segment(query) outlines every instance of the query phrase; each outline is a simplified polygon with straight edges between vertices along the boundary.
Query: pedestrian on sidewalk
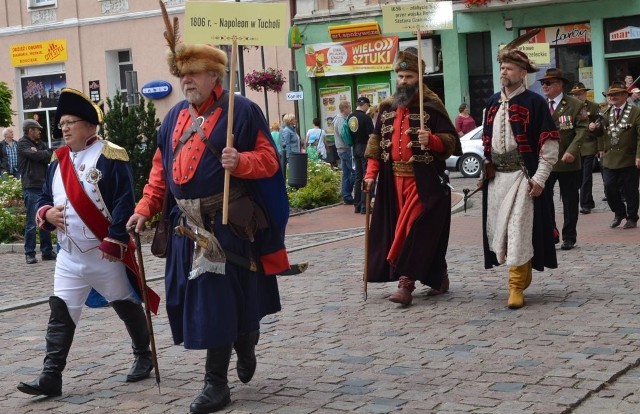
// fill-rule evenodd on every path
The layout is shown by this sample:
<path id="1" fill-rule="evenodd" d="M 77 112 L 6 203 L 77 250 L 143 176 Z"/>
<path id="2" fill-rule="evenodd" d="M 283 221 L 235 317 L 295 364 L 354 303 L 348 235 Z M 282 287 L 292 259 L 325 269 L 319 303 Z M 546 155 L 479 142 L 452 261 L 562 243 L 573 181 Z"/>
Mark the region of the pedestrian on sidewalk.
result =
<path id="1" fill-rule="evenodd" d="M 563 206 L 563 224 L 561 233 L 563 241 L 561 245 L 561 250 L 570 250 L 575 246 L 577 239 L 577 225 L 579 214 L 579 194 L 582 175 L 581 166 L 580 149 L 588 134 L 588 119 L 582 111 L 583 106 L 582 102 L 575 98 L 564 94 L 563 89 L 569 82 L 560 68 L 550 68 L 540 80 L 544 96 L 547 98 L 550 111 L 560 135 L 558 161 L 554 166 L 545 186 L 553 193 L 557 181 Z M 554 215 L 554 229 L 557 227 Z"/>
<path id="2" fill-rule="evenodd" d="M 211 413 L 223 408 L 231 402 L 227 373 L 233 348 L 238 358 L 236 368 L 239 379 L 245 384 L 252 379 L 257 365 L 255 352 L 262 317 L 281 310 L 277 280 L 274 275 L 290 268 L 284 244 L 284 234 L 288 216 L 288 202 L 284 180 L 275 146 L 269 136 L 269 127 L 259 107 L 243 96 L 231 96 L 222 86 L 228 62 L 227 53 L 211 45 L 179 43 L 175 26 L 168 24 L 165 34 L 170 41 L 168 59 L 171 74 L 179 78 L 185 98 L 171 109 L 163 121 L 158 134 L 158 147 L 144 194 L 128 223 L 141 232 L 145 222 L 161 210 L 165 195 L 169 197 L 171 229 L 180 224 L 186 226 L 213 246 L 210 250 L 195 248 L 192 240 L 175 234 L 170 235 L 165 272 L 167 311 L 174 342 L 192 350 L 206 350 L 204 388 L 190 405 L 191 413 Z M 225 171 L 231 174 L 228 225 L 222 223 L 222 206 Z M 233 146 L 226 147 L 229 99 L 234 99 Z M 163 5 L 165 21 L 169 21 Z"/>
<path id="3" fill-rule="evenodd" d="M 355 169 L 354 180 L 354 213 L 358 213 L 365 214 L 366 206 L 366 195 L 362 193 L 364 174 L 367 168 L 367 159 L 364 155 L 369 137 L 373 132 L 374 128 L 372 119 L 366 113 L 370 106 L 370 100 L 364 96 L 360 96 L 356 102 L 356 110 L 350 114 L 347 120 L 348 124 L 353 140 L 353 161 Z"/>
<path id="4" fill-rule="evenodd" d="M 603 172 L 603 181 L 607 202 L 615 217 L 609 226 L 612 228 L 618 227 L 625 218 L 624 229 L 636 228 L 638 219 L 639 197 L 640 139 L 640 108 L 634 106 L 627 102 L 628 92 L 623 83 L 614 81 L 610 86 L 605 94 L 607 102 L 611 107 L 600 126 L 592 122 L 589 126 L 589 130 L 598 133 L 598 151 L 602 158 Z M 624 194 L 624 202 L 622 198 Z"/>
<path id="5" fill-rule="evenodd" d="M 368 268 L 367 281 L 372 282 L 384 282 L 399 281 L 398 290 L 389 297 L 390 301 L 410 306 L 416 280 L 431 287 L 431 294 L 447 292 L 449 285 L 446 259 L 451 217 L 451 193 L 445 169 L 445 160 L 452 154 L 461 155 L 459 137 L 439 97 L 423 84 L 424 128 L 420 130 L 419 73 L 418 57 L 411 51 L 400 51 L 393 69 L 397 72 L 397 91 L 393 96 L 380 103 L 378 121 L 368 143 L 365 155 L 368 159 L 365 181 L 365 191 L 372 191 L 377 177 L 376 195 L 369 234 Z"/>
<path id="6" fill-rule="evenodd" d="M 353 165 L 352 142 L 348 142 L 347 138 L 343 137 L 343 128 L 351 112 L 352 107 L 349 101 L 344 100 L 340 102 L 338 108 L 340 113 L 333 119 L 335 145 L 340 162 L 342 174 L 341 183 L 341 191 L 343 203 L 347 205 L 354 205 L 353 191 L 354 187 L 354 175 Z"/>
<path id="7" fill-rule="evenodd" d="M 517 49 L 519 38 L 499 51 L 501 90 L 489 98 L 485 112 L 483 135 L 486 161 L 483 184 L 483 243 L 486 268 L 506 263 L 509 267 L 509 295 L 507 306 L 513 310 L 524 306 L 524 291 L 532 282 L 532 268 L 542 272 L 545 267 L 557 268 L 553 231 L 554 214 L 551 190 L 545 188 L 545 184 L 558 157 L 559 135 L 545 99 L 539 95 L 528 90 L 524 84 L 527 74 L 537 72 L 537 68 L 527 55 Z"/>
<path id="8" fill-rule="evenodd" d="M 38 262 L 36 258 L 36 205 L 45 180 L 46 172 L 53 152 L 41 138 L 43 128 L 36 120 L 27 119 L 22 123 L 24 135 L 18 142 L 17 147 L 18 161 L 26 211 L 24 245 L 26 264 L 34 264 Z M 41 256 L 42 260 L 56 260 L 56 254 L 53 250 L 51 235 L 48 231 L 39 230 Z"/>
<path id="9" fill-rule="evenodd" d="M 62 375 L 83 307 L 93 289 L 109 303 L 123 321 L 132 341 L 134 362 L 127 376 L 127 382 L 136 382 L 148 377 L 153 367 L 146 317 L 141 305 L 134 257 L 129 235 L 125 228 L 126 221 L 133 212 L 134 201 L 133 178 L 126 151 L 97 136 L 97 128 L 103 121 L 102 111 L 82 92 L 65 87 L 61 92 L 55 116 L 55 121 L 63 136 L 65 144 L 55 151 L 56 158 L 49 167 L 43 191 L 38 201 L 37 221 L 39 227 L 46 231 L 57 230 L 57 238 L 60 250 L 54 273 L 54 293 L 49 299 L 50 316 L 46 334 L 46 352 L 43 371 L 34 381 L 18 384 L 18 390 L 31 395 L 58 396 L 62 394 Z"/>
<path id="10" fill-rule="evenodd" d="M 20 179 L 18 164 L 18 160 L 17 143 L 14 139 L 14 134 L 13 129 L 9 127 L 4 129 L 3 134 L 4 141 L 0 142 L 0 174 L 5 173 L 12 176 L 17 179 Z"/>

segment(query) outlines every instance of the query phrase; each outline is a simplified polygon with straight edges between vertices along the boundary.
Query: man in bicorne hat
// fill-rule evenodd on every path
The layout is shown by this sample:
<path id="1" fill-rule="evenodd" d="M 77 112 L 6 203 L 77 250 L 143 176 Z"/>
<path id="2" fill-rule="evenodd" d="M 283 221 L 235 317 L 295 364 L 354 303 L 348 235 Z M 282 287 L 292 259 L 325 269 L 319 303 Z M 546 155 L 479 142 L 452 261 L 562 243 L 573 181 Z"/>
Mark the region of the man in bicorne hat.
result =
<path id="1" fill-rule="evenodd" d="M 615 216 L 610 225 L 611 229 L 617 227 L 626 219 L 623 229 L 637 228 L 639 201 L 639 178 L 638 169 L 640 169 L 640 108 L 633 106 L 627 102 L 629 93 L 623 82 L 614 81 L 604 94 L 610 107 L 600 125 L 593 123 L 589 124 L 589 131 L 596 131 L 598 138 L 598 150 L 602 160 L 604 189 L 608 205 Z M 626 201 L 621 200 L 623 194 Z"/>
<path id="2" fill-rule="evenodd" d="M 558 157 L 559 135 L 545 99 L 539 95 L 528 90 L 524 84 L 527 74 L 538 70 L 525 53 L 518 50 L 505 47 L 499 53 L 501 90 L 489 98 L 485 112 L 483 140 L 487 163 L 484 174 L 483 209 L 485 268 L 506 263 L 509 267 L 509 295 L 507 306 L 513 310 L 524 306 L 524 291 L 532 282 L 532 269 L 557 268 L 556 254 L 553 239 L 553 207 L 551 191 L 545 189 L 545 184 Z"/>
<path id="3" fill-rule="evenodd" d="M 559 131 L 560 139 L 558 161 L 553 168 L 551 174 L 545 186 L 553 193 L 556 181 L 558 182 L 563 206 L 563 224 L 561 233 L 563 241 L 561 245 L 561 250 L 570 250 L 575 246 L 577 239 L 577 225 L 579 213 L 579 193 L 581 181 L 581 165 L 580 148 L 588 132 L 588 119 L 582 113 L 583 103 L 573 97 L 565 95 L 563 91 L 569 81 L 564 75 L 562 70 L 558 68 L 550 68 L 540 80 L 543 93 L 547 100 L 550 112 Z"/>
<path id="4" fill-rule="evenodd" d="M 84 303 L 105 306 L 109 303 L 124 322 L 132 342 L 134 362 L 126 378 L 126 382 L 136 382 L 148 378 L 153 367 L 146 317 L 141 304 L 141 285 L 138 281 L 138 270 L 133 253 L 133 246 L 125 226 L 126 221 L 133 212 L 134 203 L 133 178 L 126 150 L 97 136 L 97 128 L 103 121 L 102 111 L 82 92 L 65 87 L 61 92 L 55 116 L 55 121 L 66 144 L 55 150 L 38 204 L 37 219 L 38 226 L 45 231 L 57 230 L 57 239 L 60 249 L 55 268 L 53 295 L 49 299 L 50 315 L 46 336 L 46 352 L 43 371 L 34 381 L 18 384 L 18 390 L 31 395 L 58 396 L 62 394 L 62 375 Z M 151 309 L 157 310 L 158 296 L 148 289 Z M 92 290 L 98 294 L 91 297 Z"/>
<path id="5" fill-rule="evenodd" d="M 188 349 L 206 350 L 204 388 L 190 405 L 191 413 L 210 413 L 221 409 L 231 402 L 227 374 L 232 351 L 237 353 L 236 372 L 243 383 L 251 381 L 256 369 L 255 347 L 258 342 L 261 317 L 281 310 L 276 275 L 291 268 L 283 243 L 289 205 L 278 155 L 265 118 L 256 104 L 241 96 L 230 97 L 222 85 L 228 60 L 225 52 L 210 45 L 181 43 L 175 25 L 171 25 L 164 4 L 160 1 L 167 28 L 165 34 L 169 47 L 167 58 L 171 74 L 179 78 L 185 98 L 170 110 L 163 121 L 158 134 L 158 147 L 144 194 L 128 224 L 142 230 L 145 222 L 161 210 L 165 194 L 169 197 L 171 227 L 184 224 L 211 248 L 194 247 L 193 240 L 173 233 L 169 241 L 165 272 L 167 311 L 174 342 Z M 229 210 L 228 225 L 222 223 L 222 206 L 225 170 L 230 173 Z M 234 98 L 233 145 L 226 147 L 229 100 Z"/>
<path id="6" fill-rule="evenodd" d="M 595 207 L 595 203 L 592 192 L 593 182 L 593 172 L 597 148 L 597 138 L 594 132 L 589 131 L 582 142 L 580 149 L 581 163 L 582 169 L 581 174 L 582 176 L 580 190 L 580 213 L 585 214 L 589 214 Z M 587 99 L 587 93 L 590 89 L 585 87 L 583 83 L 577 82 L 573 87 L 569 93 L 583 103 L 580 113 L 580 117 L 587 119 L 589 123 L 596 122 L 599 112 L 599 105 Z"/>
<path id="7" fill-rule="evenodd" d="M 393 96 L 381 102 L 375 129 L 368 141 L 365 155 L 368 159 L 364 190 L 371 191 L 377 177 L 376 196 L 369 235 L 368 268 L 367 281 L 372 282 L 387 282 L 398 281 L 398 290 L 389 297 L 390 301 L 404 305 L 410 305 L 416 280 L 431 287 L 430 294 L 445 293 L 449 287 L 446 258 L 451 218 L 451 194 L 445 169 L 445 160 L 452 154 L 461 155 L 459 137 L 439 97 L 423 84 L 424 128 L 420 126 L 419 77 L 423 74 L 419 71 L 418 56 L 408 51 L 400 51 L 394 66 L 397 76 L 397 91 Z"/>

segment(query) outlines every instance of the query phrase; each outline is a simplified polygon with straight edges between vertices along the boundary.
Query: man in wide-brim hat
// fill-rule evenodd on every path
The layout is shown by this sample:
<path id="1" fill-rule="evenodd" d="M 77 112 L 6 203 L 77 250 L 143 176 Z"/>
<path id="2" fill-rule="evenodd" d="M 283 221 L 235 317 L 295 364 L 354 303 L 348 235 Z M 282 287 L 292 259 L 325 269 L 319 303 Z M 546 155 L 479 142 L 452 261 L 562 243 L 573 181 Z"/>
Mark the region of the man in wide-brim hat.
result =
<path id="1" fill-rule="evenodd" d="M 593 171 L 597 149 L 597 138 L 593 132 L 589 132 L 586 136 L 580 148 L 580 152 L 582 168 L 582 177 L 580 189 L 580 214 L 589 214 L 595 206 L 595 202 L 592 195 L 593 179 Z M 597 121 L 599 110 L 598 104 L 587 99 L 587 91 L 592 90 L 585 86 L 582 82 L 577 82 L 568 93 L 583 103 L 582 109 L 580 115 L 584 118 L 588 119 L 589 123 Z"/>
<path id="2" fill-rule="evenodd" d="M 560 145 L 559 160 L 554 166 L 546 186 L 552 193 L 556 182 L 559 181 L 560 193 L 563 205 L 563 225 L 560 233 L 562 237 L 561 250 L 569 250 L 573 248 L 577 240 L 577 223 L 579 215 L 579 192 L 581 181 L 581 163 L 580 148 L 588 133 L 588 120 L 582 113 L 583 103 L 577 99 L 564 93 L 565 87 L 569 82 L 560 68 L 549 68 L 540 80 L 542 91 L 547 100 L 552 117 L 558 128 L 560 136 Z"/>
<path id="3" fill-rule="evenodd" d="M 609 107 L 602 124 L 591 123 L 588 128 L 598 134 L 598 151 L 602 159 L 604 187 L 608 205 L 615 216 L 609 227 L 613 228 L 618 227 L 625 218 L 624 229 L 636 228 L 638 219 L 639 197 L 638 189 L 639 185 L 640 153 L 640 108 L 631 105 L 627 100 L 629 93 L 624 83 L 619 81 L 613 81 L 605 93 Z M 622 200 L 622 193 L 625 197 L 625 201 Z"/>

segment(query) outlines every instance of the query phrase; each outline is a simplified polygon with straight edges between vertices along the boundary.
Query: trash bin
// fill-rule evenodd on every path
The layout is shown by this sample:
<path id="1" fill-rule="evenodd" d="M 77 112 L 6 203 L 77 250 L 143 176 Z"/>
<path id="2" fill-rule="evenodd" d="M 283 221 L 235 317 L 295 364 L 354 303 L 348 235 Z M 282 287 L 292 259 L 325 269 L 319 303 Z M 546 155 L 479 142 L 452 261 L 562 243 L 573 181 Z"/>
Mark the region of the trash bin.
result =
<path id="1" fill-rule="evenodd" d="M 307 185 L 307 175 L 308 153 L 291 153 L 287 159 L 288 179 L 288 185 L 294 188 L 301 188 Z"/>

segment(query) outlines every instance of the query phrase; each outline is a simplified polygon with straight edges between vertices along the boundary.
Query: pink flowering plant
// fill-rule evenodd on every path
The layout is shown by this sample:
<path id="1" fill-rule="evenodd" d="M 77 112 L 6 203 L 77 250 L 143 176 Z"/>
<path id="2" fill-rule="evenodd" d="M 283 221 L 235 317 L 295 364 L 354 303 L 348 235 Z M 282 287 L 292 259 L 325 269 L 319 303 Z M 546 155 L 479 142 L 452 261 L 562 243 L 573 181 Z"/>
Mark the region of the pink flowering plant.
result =
<path id="1" fill-rule="evenodd" d="M 259 92 L 263 90 L 267 91 L 280 92 L 284 83 L 285 83 L 286 79 L 283 74 L 282 70 L 269 67 L 269 68 L 261 70 L 254 70 L 246 74 L 244 78 L 245 84 L 252 90 Z"/>

